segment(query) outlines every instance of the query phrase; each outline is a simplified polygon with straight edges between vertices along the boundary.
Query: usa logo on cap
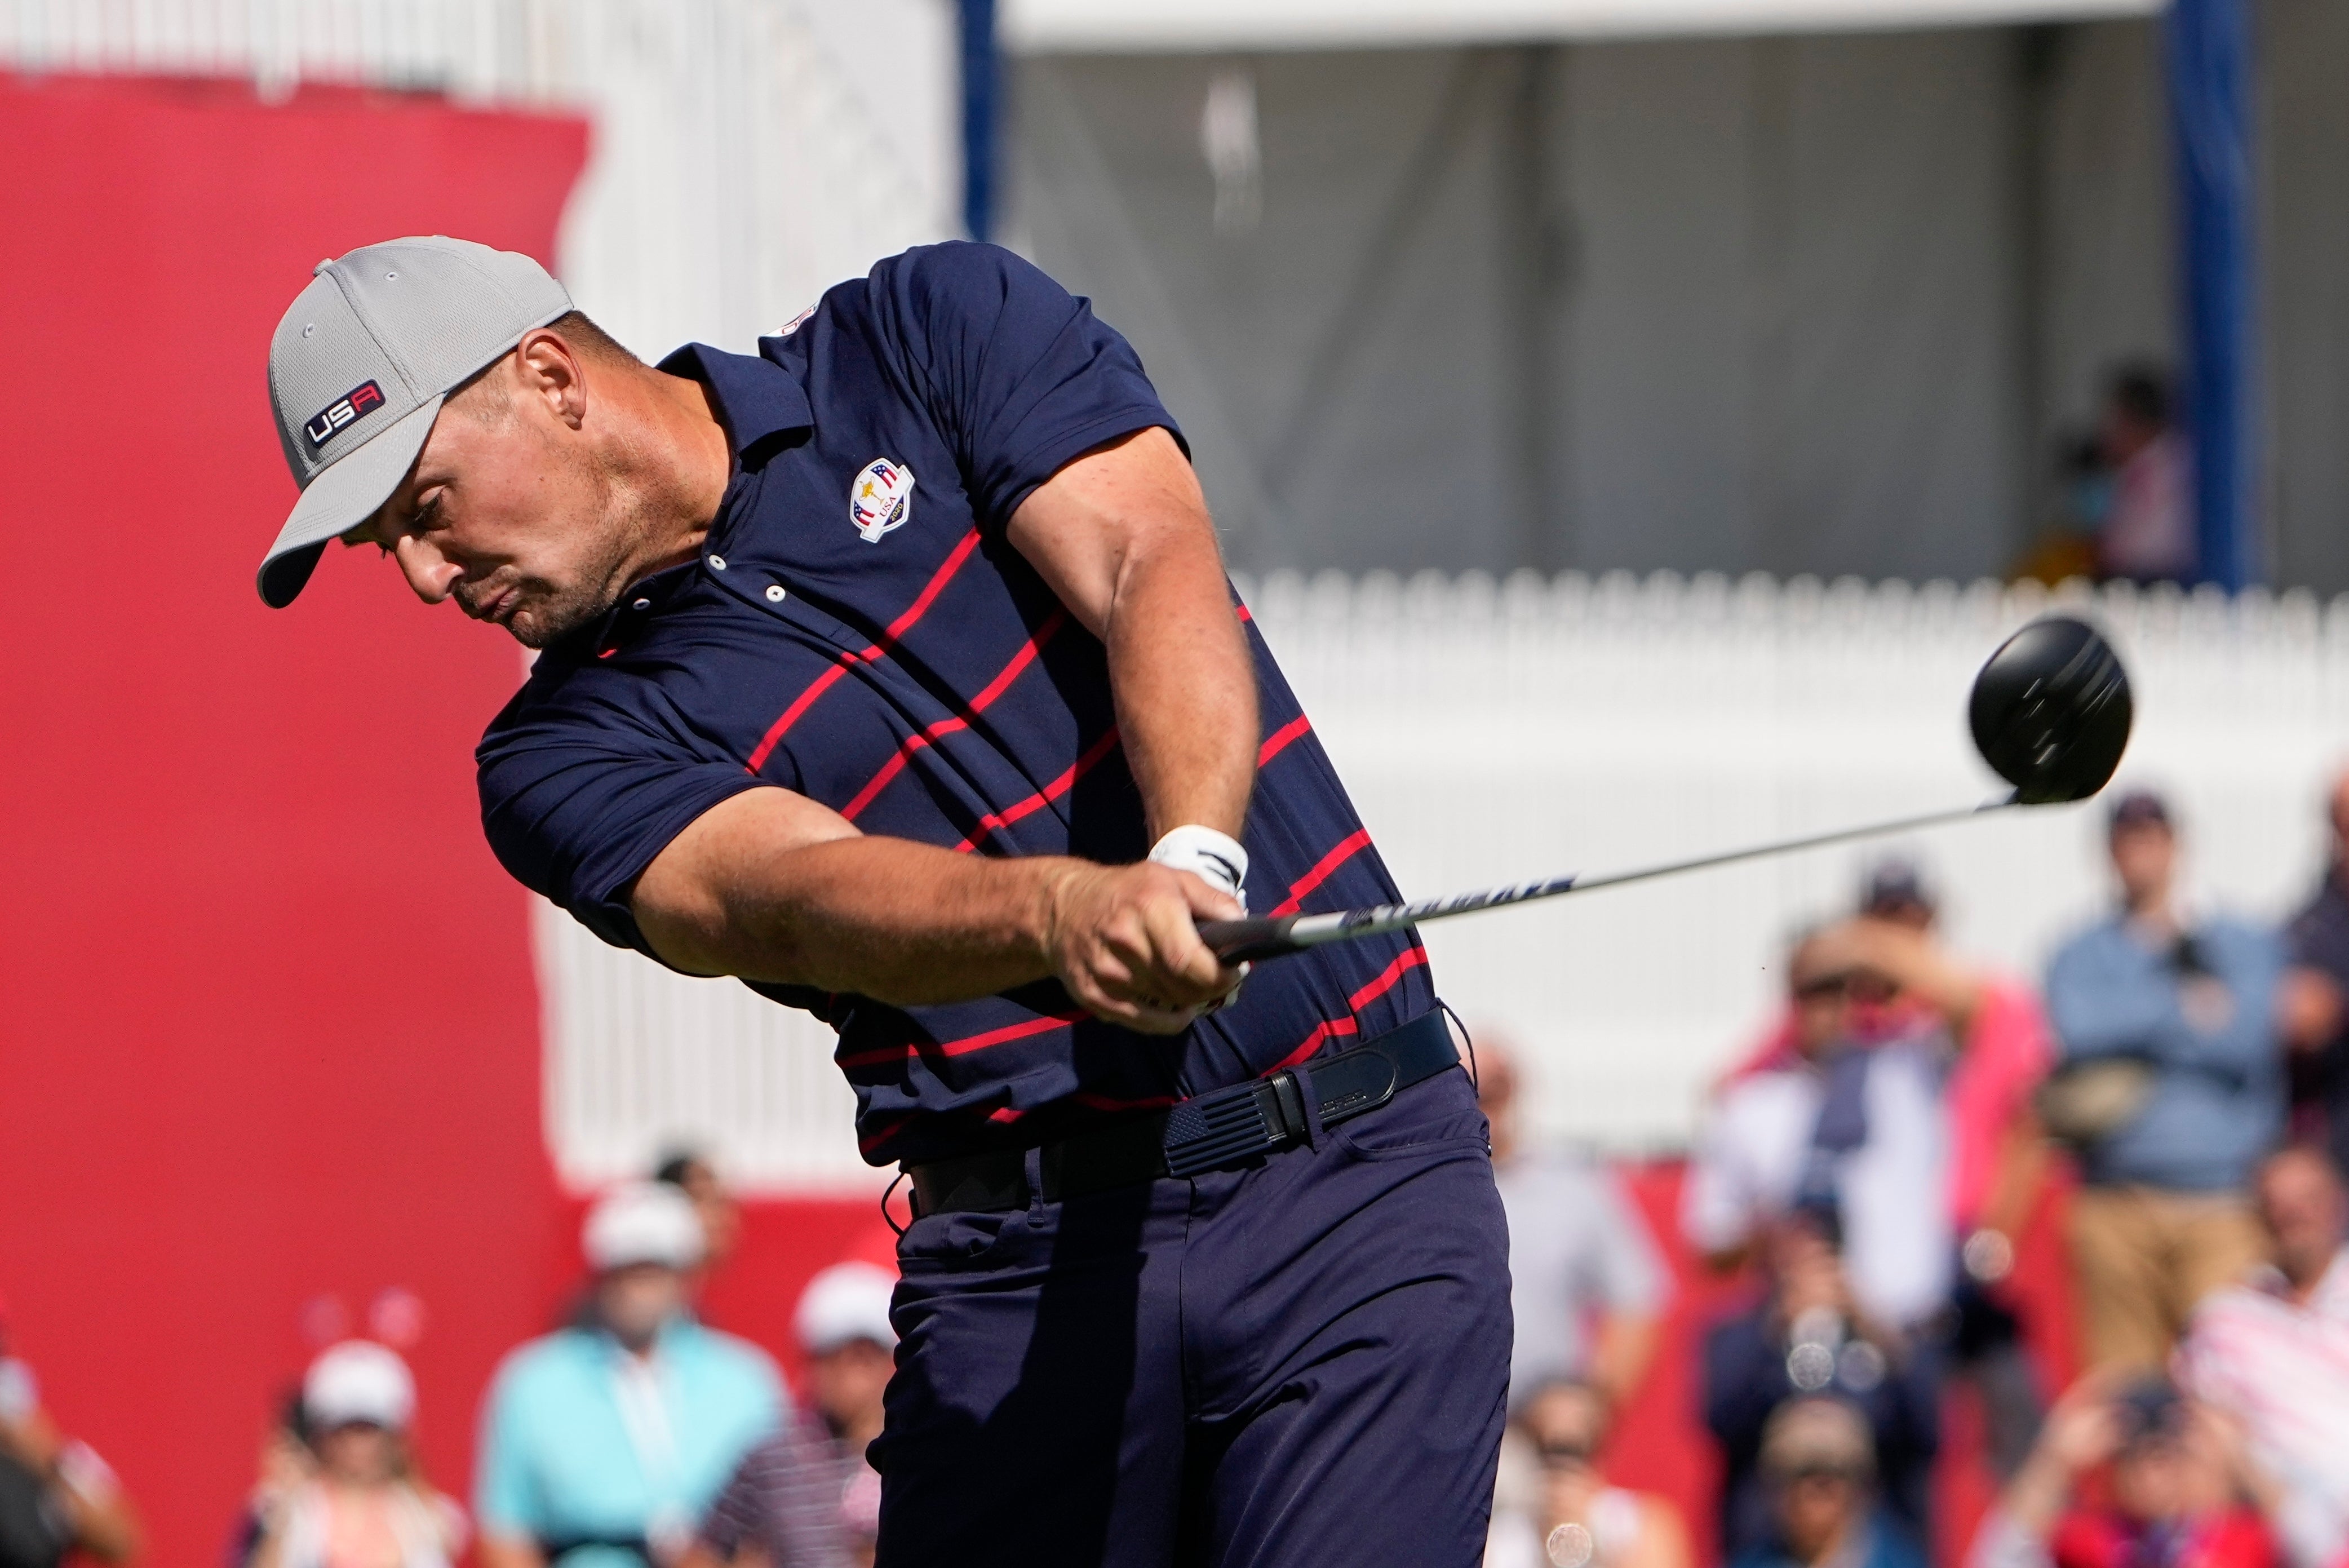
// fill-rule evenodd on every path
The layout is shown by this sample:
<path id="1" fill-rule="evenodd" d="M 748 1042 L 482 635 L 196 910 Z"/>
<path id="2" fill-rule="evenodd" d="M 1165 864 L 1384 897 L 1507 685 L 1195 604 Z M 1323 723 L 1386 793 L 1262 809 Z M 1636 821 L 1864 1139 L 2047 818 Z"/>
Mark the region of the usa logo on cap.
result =
<path id="1" fill-rule="evenodd" d="M 910 498 L 916 483 L 911 471 L 885 457 L 870 462 L 852 483 L 850 497 L 850 519 L 864 541 L 877 543 L 885 534 L 904 524 L 910 516 Z"/>
<path id="2" fill-rule="evenodd" d="M 376 381 L 369 379 L 311 418 L 304 426 L 304 433 L 314 449 L 320 448 L 337 431 L 384 403 L 384 396 Z"/>

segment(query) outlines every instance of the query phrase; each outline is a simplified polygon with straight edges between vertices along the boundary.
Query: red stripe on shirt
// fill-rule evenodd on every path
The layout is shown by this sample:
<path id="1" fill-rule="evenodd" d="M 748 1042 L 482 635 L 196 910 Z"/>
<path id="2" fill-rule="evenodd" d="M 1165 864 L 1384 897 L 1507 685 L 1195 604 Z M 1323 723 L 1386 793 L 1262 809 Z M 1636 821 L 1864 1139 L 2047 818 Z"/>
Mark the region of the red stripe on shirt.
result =
<path id="1" fill-rule="evenodd" d="M 1361 828 L 1336 846 L 1290 888 L 1288 897 L 1268 913 L 1269 918 L 1278 918 L 1296 913 L 1302 900 L 1354 855 L 1370 844 L 1370 836 L 1366 828 Z"/>
<path id="2" fill-rule="evenodd" d="M 1300 714 L 1266 739 L 1259 750 L 1257 767 L 1262 768 L 1296 739 L 1309 732 L 1309 724 L 1306 716 Z"/>
<path id="3" fill-rule="evenodd" d="M 1351 995 L 1349 1000 L 1349 1008 L 1357 1012 L 1392 990 L 1410 970 L 1427 962 L 1424 947 L 1416 944 L 1395 958 L 1383 971 Z M 1360 1033 L 1359 1021 L 1351 1016 L 1341 1020 L 1327 1021 L 1316 1026 L 1299 1046 L 1268 1071 L 1278 1071 L 1308 1060 L 1327 1040 Z"/>
<path id="4" fill-rule="evenodd" d="M 940 721 L 910 736 L 840 813 L 844 818 L 853 822 L 910 763 L 914 753 L 950 733 L 968 728 L 968 718 L 989 707 L 1036 659 L 1043 646 L 1066 620 L 1065 610 L 1056 610 L 989 684 L 973 698 L 964 714 Z"/>
<path id="5" fill-rule="evenodd" d="M 771 726 L 748 760 L 749 772 L 758 772 L 785 734 L 823 692 L 857 662 L 869 663 L 894 650 L 898 639 L 922 618 L 979 544 L 980 535 L 975 527 L 957 545 L 908 608 L 886 628 L 880 639 L 856 653 L 839 656 L 841 661 L 816 679 Z"/>
<path id="6" fill-rule="evenodd" d="M 901 1116 L 893 1120 L 886 1126 L 860 1137 L 858 1146 L 861 1154 L 869 1155 L 903 1130 L 906 1117 Z"/>
<path id="7" fill-rule="evenodd" d="M 970 853 L 981 836 L 1021 820 L 1068 793 L 1073 784 L 1113 749 L 1119 737 L 1117 728 L 1112 726 L 1067 770 L 1044 789 L 999 813 L 991 813 L 981 818 L 966 838 L 955 847 L 957 853 Z"/>
<path id="8" fill-rule="evenodd" d="M 847 1068 L 901 1062 L 916 1056 L 954 1057 L 1069 1026 L 1085 1016 L 1081 1012 L 1061 1015 L 1043 1015 L 972 1035 L 927 1044 L 913 1043 L 874 1049 L 836 1057 L 838 1065 Z"/>

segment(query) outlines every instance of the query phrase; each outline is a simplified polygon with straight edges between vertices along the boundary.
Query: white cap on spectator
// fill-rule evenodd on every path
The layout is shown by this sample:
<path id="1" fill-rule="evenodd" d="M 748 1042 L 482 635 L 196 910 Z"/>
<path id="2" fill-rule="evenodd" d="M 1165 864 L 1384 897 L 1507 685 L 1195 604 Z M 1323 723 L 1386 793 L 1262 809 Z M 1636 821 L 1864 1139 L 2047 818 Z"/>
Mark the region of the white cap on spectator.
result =
<path id="1" fill-rule="evenodd" d="M 633 1181 L 608 1189 L 589 1213 L 583 1231 L 583 1250 L 589 1267 L 600 1273 L 635 1265 L 654 1264 L 679 1270 L 689 1269 L 702 1260 L 705 1242 L 701 1223 L 690 1200 L 676 1186 L 656 1181 Z"/>
<path id="2" fill-rule="evenodd" d="M 802 1294 L 795 1315 L 795 1332 L 805 1353 L 823 1355 L 860 1339 L 885 1347 L 894 1347 L 897 1338 L 888 1313 L 896 1280 L 894 1272 L 869 1262 L 851 1261 L 832 1265 L 816 1274 Z"/>
<path id="3" fill-rule="evenodd" d="M 303 1380 L 302 1402 L 305 1414 L 315 1430 L 325 1431 L 357 1423 L 367 1423 L 395 1430 L 405 1430 L 415 1407 L 415 1386 L 409 1367 L 394 1351 L 374 1342 L 353 1340 L 336 1345 L 316 1356 Z"/>

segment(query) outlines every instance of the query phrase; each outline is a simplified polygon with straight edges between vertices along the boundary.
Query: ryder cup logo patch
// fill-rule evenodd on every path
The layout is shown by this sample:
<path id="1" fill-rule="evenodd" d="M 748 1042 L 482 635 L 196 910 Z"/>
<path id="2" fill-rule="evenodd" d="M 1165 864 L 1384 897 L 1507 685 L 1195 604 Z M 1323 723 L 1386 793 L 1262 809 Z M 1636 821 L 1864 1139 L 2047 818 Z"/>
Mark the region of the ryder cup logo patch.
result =
<path id="1" fill-rule="evenodd" d="M 886 458 L 871 462 L 853 482 L 850 493 L 851 522 L 864 541 L 874 543 L 908 520 L 915 477 L 909 470 Z"/>
<path id="2" fill-rule="evenodd" d="M 334 434 L 384 403 L 384 396 L 376 381 L 369 379 L 305 421 L 303 431 L 314 450 L 322 447 Z"/>

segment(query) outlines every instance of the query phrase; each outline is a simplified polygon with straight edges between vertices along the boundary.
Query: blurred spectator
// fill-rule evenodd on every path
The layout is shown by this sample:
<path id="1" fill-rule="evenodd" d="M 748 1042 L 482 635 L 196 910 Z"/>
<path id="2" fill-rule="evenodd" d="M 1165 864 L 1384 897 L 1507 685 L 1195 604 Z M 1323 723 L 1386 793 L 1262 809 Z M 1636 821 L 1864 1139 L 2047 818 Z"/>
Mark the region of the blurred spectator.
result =
<path id="1" fill-rule="evenodd" d="M 1829 1395 L 1858 1412 L 1871 1443 L 1871 1470 L 1882 1504 L 1910 1537 L 1925 1539 L 1932 1462 L 1939 1442 L 1936 1364 L 1931 1345 L 1874 1319 L 1857 1300 L 1834 1246 L 1832 1215 L 1810 1210 L 1791 1216 L 1770 1228 L 1767 1261 L 1772 1293 L 1757 1310 L 1714 1327 L 1704 1344 L 1703 1391 L 1706 1422 L 1722 1446 L 1724 1463 L 1721 1526 L 1723 1555 L 1733 1558 L 1767 1547 L 1777 1527 L 1762 1460 L 1774 1417 L 1791 1399 Z"/>
<path id="2" fill-rule="evenodd" d="M 2282 1126 L 2282 1080 L 2273 1015 L 2282 950 L 2271 934 L 2230 919 L 2190 916 L 2175 898 L 2177 842 L 2169 811 L 2158 796 L 2139 791 L 2123 796 L 2111 813 L 2109 847 L 2123 901 L 2118 913 L 2063 946 L 2050 967 L 2046 996 L 2064 1064 L 2049 1088 L 2051 1107 L 2070 1096 L 2076 1109 L 2050 1118 L 2081 1147 L 2083 1186 L 2072 1203 L 2070 1235 L 2090 1359 L 2097 1365 L 2160 1367 L 2194 1305 L 2210 1291 L 2234 1282 L 2264 1255 L 2264 1241 L 2244 1196 L 2253 1168 Z"/>
<path id="3" fill-rule="evenodd" d="M 2098 537 L 2098 565 L 2104 576 L 2141 582 L 2191 582 L 2197 574 L 2199 553 L 2193 510 L 2189 453 L 2172 421 L 2169 393 L 2161 376 L 2147 367 L 2119 370 L 2109 382 L 2097 437 L 2100 454 L 2112 477 L 2109 508 Z"/>
<path id="4" fill-rule="evenodd" d="M 741 1221 L 740 1206 L 730 1189 L 722 1181 L 711 1158 L 698 1150 L 679 1149 L 666 1155 L 655 1170 L 655 1179 L 678 1189 L 691 1200 L 702 1227 L 704 1244 L 700 1272 L 705 1275 L 719 1269 L 732 1256 L 740 1241 Z"/>
<path id="5" fill-rule="evenodd" d="M 2045 1139 L 2032 1110 L 2032 1096 L 2047 1071 L 2053 1050 L 2044 1012 L 2027 987 L 2008 978 L 1961 965 L 1938 946 L 1938 903 L 1913 863 L 1889 858 L 1873 867 L 1862 894 L 1864 920 L 1915 932 L 1914 944 L 1878 941 L 1866 967 L 1896 987 L 1894 1003 L 1937 1025 L 1959 1053 L 1943 1089 L 1951 1158 L 1948 1198 L 1953 1233 L 1961 1240 L 1943 1369 L 1972 1385 L 1984 1410 L 1987 1459 L 2002 1480 L 2019 1469 L 2035 1438 L 2044 1406 L 2037 1373 L 2011 1300 L 2017 1240 L 2038 1202 L 2046 1170 Z"/>
<path id="6" fill-rule="evenodd" d="M 2293 1568 L 2331 1568 L 2349 1556 L 2349 1261 L 2343 1249 L 2349 1216 L 2341 1177 L 2321 1150 L 2292 1147 L 2273 1156 L 2261 1167 L 2256 1189 L 2260 1215 L 2271 1242 L 2271 1263 L 2246 1284 L 2216 1292 L 2197 1311 L 2178 1356 L 2181 1377 L 2196 1396 L 2240 1422 L 2253 1459 L 2278 1487 L 2271 1521 Z"/>
<path id="7" fill-rule="evenodd" d="M 1763 1542 L 1748 1547 L 1732 1559 L 1732 1568 L 1924 1568 L 1924 1557 L 1904 1525 L 1875 1502 L 1875 1461 L 1867 1423 L 1859 1412 L 1840 1399 L 1815 1397 L 1790 1401 L 1775 1411 L 1762 1440 L 1760 1464 L 1769 1500 L 1770 1534 Z"/>
<path id="8" fill-rule="evenodd" d="M 315 1359 L 304 1380 L 300 1404 L 305 1450 L 289 1464 L 274 1465 L 255 1501 L 258 1529 L 245 1563 L 254 1568 L 445 1568 L 461 1553 L 467 1529 L 461 1509 L 429 1485 L 415 1467 L 407 1437 L 415 1405 L 414 1381 L 398 1355 L 373 1342 L 349 1341 L 332 1347 Z"/>
<path id="9" fill-rule="evenodd" d="M 0 1564 L 7 1568 L 51 1568 L 77 1551 L 113 1565 L 131 1561 L 141 1552 L 141 1532 L 133 1509 L 112 1470 L 87 1443 L 65 1436 L 43 1404 L 34 1369 L 14 1355 L 5 1305 L 0 1305 Z"/>
<path id="10" fill-rule="evenodd" d="M 650 1181 L 616 1187 L 595 1205 L 585 1225 L 584 1251 L 595 1278 L 598 1326 L 565 1328 L 524 1345 L 505 1359 L 486 1397 L 480 1444 L 476 1505 L 481 1568 L 630 1568 L 673 1563 L 684 1552 L 696 1522 L 748 1449 L 785 1417 L 780 1378 L 764 1352 L 697 1324 L 686 1309 L 686 1275 L 703 1256 L 701 1225 L 689 1200 L 673 1186 Z"/>
<path id="11" fill-rule="evenodd" d="M 1664 1269 L 1641 1216 L 1613 1177 L 1588 1158 L 1526 1147 L 1523 1133 L 1515 1050 L 1485 1033 L 1475 1051 L 1479 1103 L 1488 1119 L 1495 1177 L 1507 1216 L 1516 1334 L 1510 1379 L 1513 1403 L 1536 1386 L 1561 1379 L 1588 1381 L 1612 1407 L 1629 1399 L 1653 1359 L 1668 1285 Z"/>
<path id="12" fill-rule="evenodd" d="M 1933 1319 L 1948 1300 L 1955 1253 L 1947 1210 L 1948 1140 L 1940 1099 L 1947 1044 L 1931 1032 L 1901 1028 L 1884 1039 L 1866 1027 L 1889 992 L 1878 970 L 1899 970 L 1901 990 L 1926 994 L 1973 982 L 1907 932 L 1886 921 L 1856 920 L 1808 935 L 1796 945 L 1788 968 L 1793 1013 L 1778 1051 L 1722 1090 L 1700 1135 L 1683 1190 L 1682 1223 L 1688 1240 L 1718 1269 L 1741 1263 L 1775 1221 L 1799 1208 L 1827 1216 L 1857 1308 L 1887 1327 L 1906 1331 Z M 1942 1012 L 1961 1010 L 1955 995 L 1943 999 Z"/>
<path id="13" fill-rule="evenodd" d="M 2330 852 L 2321 887 L 2288 928 L 2289 964 L 2279 994 L 2279 1028 L 2291 1056 L 2296 1114 L 2305 1112 L 2339 1168 L 2349 1168 L 2349 771 L 2336 778 L 2327 804 L 2331 833 Z"/>
<path id="14" fill-rule="evenodd" d="M 1821 946 L 1851 965 L 1847 1031 L 1863 1045 L 1907 1039 L 1944 1070 L 1940 1096 L 1948 1153 L 1946 1192 L 1951 1236 L 1961 1239 L 1952 1273 L 1952 1316 L 1944 1332 L 1944 1372 L 1971 1383 L 1982 1401 L 1989 1460 L 2002 1478 L 2019 1466 L 2034 1438 L 2044 1399 L 2011 1298 L 2016 1239 L 2037 1204 L 2046 1168 L 2045 1140 L 2031 1108 L 2032 1095 L 2045 1073 L 2051 1052 L 2044 1015 L 2025 985 L 1960 961 L 1939 944 L 1938 900 L 1914 862 L 1894 857 L 1872 866 L 1860 891 L 1859 919 L 1820 934 Z M 1797 1002 L 1744 1071 L 1782 1069 L 1797 1060 L 1805 1008 Z"/>
<path id="15" fill-rule="evenodd" d="M 1970 1553 L 1968 1568 L 2271 1568 L 2276 1560 L 2273 1539 L 2259 1517 L 2238 1500 L 2261 1485 L 2223 1422 L 2157 1376 L 2122 1384 L 2092 1375 L 2057 1404 L 2031 1458 L 1985 1520 Z M 2109 1483 L 2100 1496 L 2083 1482 L 2109 1463 Z"/>
<path id="16" fill-rule="evenodd" d="M 1609 1485 L 1596 1461 L 1606 1435 L 1609 1407 L 1600 1392 L 1587 1383 L 1557 1379 L 1526 1390 L 1512 1425 L 1512 1438 L 1531 1456 L 1537 1474 L 1520 1486 L 1521 1496 L 1497 1504 L 1484 1568 L 1537 1568 L 1559 1563 L 1603 1568 L 1690 1568 L 1692 1559 L 1687 1527 L 1673 1504 L 1662 1496 L 1632 1492 Z"/>
<path id="17" fill-rule="evenodd" d="M 854 1563 L 869 1568 L 874 1557 L 880 1495 L 879 1478 L 865 1458 L 866 1447 L 880 1434 L 896 1339 L 888 1314 L 895 1276 L 875 1264 L 849 1261 L 821 1271 L 804 1289 L 795 1316 L 795 1333 L 807 1359 L 810 1414 L 756 1446 L 740 1465 L 704 1522 L 688 1568 L 737 1562 L 747 1550 L 782 1568 L 807 1563 Z"/>

